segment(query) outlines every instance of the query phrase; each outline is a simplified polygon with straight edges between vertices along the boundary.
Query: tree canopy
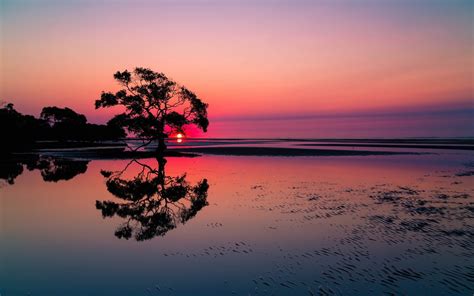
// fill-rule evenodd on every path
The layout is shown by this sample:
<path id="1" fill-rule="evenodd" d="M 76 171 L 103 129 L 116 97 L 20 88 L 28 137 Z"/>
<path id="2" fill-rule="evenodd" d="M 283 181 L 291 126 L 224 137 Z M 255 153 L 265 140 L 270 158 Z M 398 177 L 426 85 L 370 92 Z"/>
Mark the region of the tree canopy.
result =
<path id="1" fill-rule="evenodd" d="M 131 134 L 148 141 L 158 140 L 158 150 L 164 151 L 165 147 L 164 139 L 172 133 L 184 133 L 185 125 L 194 125 L 206 133 L 209 122 L 207 116 L 207 105 L 191 91 L 175 82 L 164 74 L 146 68 L 138 67 L 131 72 L 127 70 L 122 72 L 118 71 L 114 75 L 115 80 L 123 87 L 115 93 L 109 92 L 102 92 L 100 99 L 95 102 L 95 108 L 105 108 L 120 105 L 125 107 L 125 111 L 115 116 L 111 121 L 123 127 Z"/>
<path id="2" fill-rule="evenodd" d="M 56 124 L 61 123 L 67 124 L 82 125 L 86 124 L 87 120 L 85 116 L 76 112 L 69 108 L 61 108 L 53 106 L 54 107 L 43 107 L 40 117 L 48 122 L 52 125 Z"/>
<path id="3" fill-rule="evenodd" d="M 24 115 L 14 109 L 14 105 L 10 103 L 3 105 L 0 109 L 0 132 L 2 136 L 2 145 L 0 145 L 0 150 L 1 152 L 18 150 L 18 151 L 27 149 L 33 145 L 40 135 L 46 134 L 46 132 L 49 127 L 47 123 L 30 115 Z"/>
<path id="4" fill-rule="evenodd" d="M 52 107 L 43 107 L 40 117 L 50 125 L 50 135 L 53 139 L 64 140 L 86 140 L 90 141 L 97 140 L 112 140 L 126 137 L 124 129 L 121 126 L 117 125 L 115 121 L 109 120 L 106 125 L 100 125 L 88 123 L 85 115 L 78 113 L 68 107 L 62 108 L 52 106 Z"/>

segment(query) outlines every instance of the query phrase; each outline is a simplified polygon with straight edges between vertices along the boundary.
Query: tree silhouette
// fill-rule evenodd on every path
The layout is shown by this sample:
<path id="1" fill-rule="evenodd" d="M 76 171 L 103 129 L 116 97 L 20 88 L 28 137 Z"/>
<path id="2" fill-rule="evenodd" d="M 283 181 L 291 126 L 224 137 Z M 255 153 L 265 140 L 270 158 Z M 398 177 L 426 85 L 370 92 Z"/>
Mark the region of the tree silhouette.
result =
<path id="1" fill-rule="evenodd" d="M 60 108 L 55 106 L 43 108 L 40 116 L 42 120 L 47 121 L 50 127 L 49 138 L 56 140 L 79 140 L 83 141 L 106 140 L 115 140 L 126 136 L 125 131 L 116 122 L 111 120 L 105 125 L 100 125 L 87 123 L 87 119 L 85 115 L 76 112 L 69 108 Z"/>
<path id="2" fill-rule="evenodd" d="M 47 122 L 41 119 L 37 119 L 30 115 L 24 115 L 15 110 L 13 104 L 10 103 L 1 105 L 0 112 L 0 132 L 2 136 L 2 143 L 0 146 L 0 152 L 5 153 L 3 152 L 20 151 L 30 149 L 34 144 L 37 139 L 49 129 Z"/>
<path id="3" fill-rule="evenodd" d="M 186 174 L 175 177 L 165 176 L 165 161 L 158 160 L 158 169 L 133 158 L 121 172 L 101 171 L 102 175 L 106 178 L 106 186 L 108 191 L 121 200 L 121 202 L 111 201 L 96 201 L 96 209 L 101 210 L 103 218 L 117 216 L 122 218 L 126 221 L 115 230 L 115 237 L 129 239 L 133 236 L 138 241 L 148 240 L 158 236 L 163 236 L 169 231 L 177 227 L 178 223 L 184 223 L 195 216 L 202 208 L 208 205 L 207 200 L 208 183 L 205 178 L 192 187 L 186 180 Z M 132 178 L 124 178 L 123 175 L 132 163 L 138 165 L 141 169 L 139 173 Z"/>
<path id="4" fill-rule="evenodd" d="M 80 114 L 69 108 L 61 108 L 53 106 L 54 107 L 44 107 L 41 112 L 40 117 L 44 120 L 48 121 L 52 125 L 64 124 L 71 125 L 85 125 L 87 121 L 86 117 L 84 115 Z"/>
<path id="5" fill-rule="evenodd" d="M 2 136 L 2 145 L 0 145 L 0 152 L 7 153 L 22 151 L 27 151 L 35 148 L 47 146 L 52 143 L 48 141 L 91 141 L 114 140 L 120 139 L 126 137 L 125 130 L 114 121 L 109 121 L 106 125 L 92 124 L 88 123 L 85 116 L 76 112 L 69 108 L 49 107 L 43 108 L 40 118 L 36 118 L 30 115 L 25 115 L 15 110 L 14 105 L 10 103 L 0 103 L 0 133 Z"/>
<path id="6" fill-rule="evenodd" d="M 114 73 L 114 79 L 124 88 L 115 93 L 102 92 L 100 99 L 95 102 L 95 109 L 120 105 L 125 107 L 125 111 L 113 118 L 112 122 L 124 127 L 130 133 L 142 139 L 148 144 L 154 141 L 158 141 L 157 153 L 162 154 L 166 148 L 165 139 L 173 132 L 184 132 L 183 128 L 187 125 L 195 125 L 206 133 L 209 122 L 207 118 L 207 104 L 201 101 L 194 93 L 170 79 L 164 74 L 146 68 L 136 67 L 133 72 L 126 71 Z"/>

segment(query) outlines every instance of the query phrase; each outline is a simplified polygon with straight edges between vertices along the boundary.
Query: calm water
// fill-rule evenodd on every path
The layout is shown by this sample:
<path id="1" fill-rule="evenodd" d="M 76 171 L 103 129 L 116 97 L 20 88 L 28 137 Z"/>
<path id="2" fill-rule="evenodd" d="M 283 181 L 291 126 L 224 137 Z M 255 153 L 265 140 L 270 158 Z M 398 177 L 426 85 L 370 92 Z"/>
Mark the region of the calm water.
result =
<path id="1" fill-rule="evenodd" d="M 313 157 L 263 157 L 207 156 L 192 158 L 168 158 L 164 174 L 175 177 L 185 173 L 186 188 L 194 188 L 205 178 L 208 184 L 206 204 L 194 205 L 184 199 L 169 202 L 176 219 L 164 224 L 162 219 L 157 222 L 160 232 L 145 232 L 136 238 L 146 221 L 141 218 L 142 225 L 125 213 L 105 218 L 96 203 L 106 201 L 127 204 L 129 211 L 136 200 L 127 202 L 110 192 L 100 170 L 121 171 L 129 164 L 129 160 L 95 160 L 77 165 L 50 163 L 39 169 L 26 170 L 10 184 L 3 182 L 0 191 L 1 214 L 0 227 L 0 292 L 2 296 L 21 295 L 354 295 L 408 294 L 413 295 L 472 295 L 474 288 L 474 213 L 474 152 L 438 150 L 435 154 L 389 156 Z M 158 168 L 156 159 L 145 159 L 138 163 L 132 162 L 121 177 L 131 181 L 149 168 Z M 118 238 L 115 232 L 128 221 L 134 227 L 130 239 Z"/>

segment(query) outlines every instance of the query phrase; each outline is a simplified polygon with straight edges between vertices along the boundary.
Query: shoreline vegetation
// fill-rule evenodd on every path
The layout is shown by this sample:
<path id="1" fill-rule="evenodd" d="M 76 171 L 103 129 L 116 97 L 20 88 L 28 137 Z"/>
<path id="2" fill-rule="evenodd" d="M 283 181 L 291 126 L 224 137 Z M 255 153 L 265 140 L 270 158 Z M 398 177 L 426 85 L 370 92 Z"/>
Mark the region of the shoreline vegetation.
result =
<path id="1" fill-rule="evenodd" d="M 70 108 L 48 107 L 43 108 L 39 118 L 29 115 L 25 115 L 15 110 L 14 105 L 10 103 L 4 105 L 0 109 L 0 129 L 2 137 L 2 145 L 0 145 L 0 152 L 7 153 L 26 151 L 30 151 L 36 149 L 41 142 L 72 143 L 90 142 L 122 139 L 126 137 L 125 130 L 118 125 L 116 121 L 111 120 L 104 125 L 88 123 L 86 116 L 76 112 Z"/>

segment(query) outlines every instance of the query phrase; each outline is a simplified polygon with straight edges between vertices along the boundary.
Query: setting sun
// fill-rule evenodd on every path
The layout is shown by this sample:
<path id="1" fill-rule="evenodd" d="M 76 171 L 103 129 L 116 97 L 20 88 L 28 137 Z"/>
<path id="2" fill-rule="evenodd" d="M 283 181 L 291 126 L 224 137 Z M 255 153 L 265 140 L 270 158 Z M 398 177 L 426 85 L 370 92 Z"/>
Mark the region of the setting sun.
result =
<path id="1" fill-rule="evenodd" d="M 176 135 L 176 138 L 181 139 L 184 137 L 183 134 L 180 133 Z"/>

